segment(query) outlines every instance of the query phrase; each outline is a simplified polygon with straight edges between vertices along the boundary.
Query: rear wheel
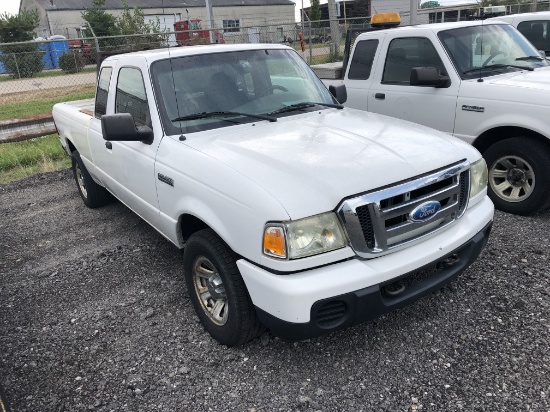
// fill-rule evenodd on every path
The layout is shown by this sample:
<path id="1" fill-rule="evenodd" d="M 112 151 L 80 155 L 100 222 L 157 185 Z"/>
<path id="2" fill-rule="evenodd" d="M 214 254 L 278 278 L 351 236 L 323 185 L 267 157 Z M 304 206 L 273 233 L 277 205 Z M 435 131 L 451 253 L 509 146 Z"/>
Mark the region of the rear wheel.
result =
<path id="1" fill-rule="evenodd" d="M 550 149 L 542 143 L 532 139 L 517 137 L 503 140 L 491 146 L 483 154 L 488 166 L 489 187 L 489 195 L 494 203 L 496 208 L 506 212 L 521 215 L 527 215 L 545 208 L 550 200 L 548 189 L 550 185 Z"/>
<path id="2" fill-rule="evenodd" d="M 236 264 L 234 254 L 226 244 L 210 229 L 204 229 L 192 235 L 186 244 L 184 252 L 184 273 L 189 295 L 195 310 L 202 324 L 212 337 L 224 345 L 231 346 L 241 345 L 258 336 L 263 330 L 242 278 Z"/>
<path id="3" fill-rule="evenodd" d="M 85 205 L 91 208 L 96 208 L 109 203 L 112 199 L 112 197 L 106 189 L 96 183 L 90 175 L 83 163 L 78 151 L 74 151 L 72 154 L 72 168 L 74 177 L 81 197 Z"/>

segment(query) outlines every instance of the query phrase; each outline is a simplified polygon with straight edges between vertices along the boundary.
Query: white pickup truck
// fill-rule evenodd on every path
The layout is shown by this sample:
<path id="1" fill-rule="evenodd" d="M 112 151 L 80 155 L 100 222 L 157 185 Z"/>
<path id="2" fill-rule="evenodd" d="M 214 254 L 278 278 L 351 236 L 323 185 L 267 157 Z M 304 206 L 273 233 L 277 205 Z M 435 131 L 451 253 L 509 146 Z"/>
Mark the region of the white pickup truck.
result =
<path id="1" fill-rule="evenodd" d="M 75 180 L 84 203 L 90 207 L 102 206 L 114 195 L 183 251 L 183 270 L 191 301 L 206 330 L 220 342 L 229 346 L 242 344 L 258 335 L 266 327 L 285 339 L 303 339 L 362 322 L 412 302 L 455 278 L 476 259 L 489 237 L 494 209 L 486 190 L 487 168 L 478 150 L 460 140 L 419 125 L 345 108 L 334 98 L 295 51 L 286 46 L 257 44 L 202 46 L 142 52 L 110 57 L 101 64 L 95 101 L 55 104 L 53 114 L 63 147 L 72 158 Z M 338 88 L 333 91 L 345 101 Z"/>
<path id="2" fill-rule="evenodd" d="M 480 21 L 411 26 L 370 31 L 359 35 L 354 43 L 347 65 L 343 70 L 343 79 L 323 81 L 328 85 L 345 84 L 348 98 L 346 106 L 399 118 L 428 126 L 450 134 L 474 145 L 483 155 L 489 167 L 489 195 L 498 209 L 517 214 L 530 214 L 550 206 L 550 121 L 550 64 L 516 29 L 505 23 Z"/>

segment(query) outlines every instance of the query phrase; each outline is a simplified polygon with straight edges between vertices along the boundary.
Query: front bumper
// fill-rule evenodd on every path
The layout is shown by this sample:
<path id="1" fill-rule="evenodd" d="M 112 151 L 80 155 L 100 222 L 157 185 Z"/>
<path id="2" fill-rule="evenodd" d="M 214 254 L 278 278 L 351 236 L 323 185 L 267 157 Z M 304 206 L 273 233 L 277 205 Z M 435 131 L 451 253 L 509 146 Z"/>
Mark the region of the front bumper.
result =
<path id="1" fill-rule="evenodd" d="M 237 264 L 261 320 L 276 335 L 293 340 L 305 339 L 339 329 L 377 317 L 384 313 L 409 304 L 427 294 L 442 287 L 461 273 L 475 260 L 486 243 L 491 229 L 494 208 L 490 200 L 486 197 L 471 208 L 455 225 L 430 238 L 397 252 L 374 259 L 353 259 L 288 275 L 275 274 L 261 268 L 248 261 L 239 260 Z M 431 271 L 431 275 L 408 286 L 404 292 L 391 298 L 384 295 L 381 289 L 403 278 L 411 284 L 411 277 L 436 266 L 456 253 L 459 259 L 452 265 Z"/>
<path id="2" fill-rule="evenodd" d="M 399 278 L 341 295 L 315 302 L 311 308 L 311 314 L 310 321 L 305 323 L 295 323 L 282 320 L 258 308 L 257 313 L 262 323 L 271 330 L 273 334 L 288 340 L 294 341 L 307 339 L 371 320 L 395 309 L 409 305 L 424 296 L 441 288 L 454 279 L 471 265 L 479 255 L 487 242 L 492 225 L 491 221 L 486 227 L 472 238 L 468 243 L 435 262 L 427 266 L 405 274 Z M 399 295 L 391 296 L 385 291 L 387 286 L 396 284 L 407 285 Z"/>

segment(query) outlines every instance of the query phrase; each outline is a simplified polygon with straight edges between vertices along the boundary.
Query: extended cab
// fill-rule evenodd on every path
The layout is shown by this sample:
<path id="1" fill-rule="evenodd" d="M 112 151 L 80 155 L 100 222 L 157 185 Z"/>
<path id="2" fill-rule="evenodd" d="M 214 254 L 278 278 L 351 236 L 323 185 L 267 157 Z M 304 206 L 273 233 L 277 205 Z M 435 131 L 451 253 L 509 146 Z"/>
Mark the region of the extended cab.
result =
<path id="1" fill-rule="evenodd" d="M 464 142 L 429 128 L 341 106 L 295 51 L 286 46 L 257 44 L 204 46 L 142 52 L 109 57 L 101 64 L 95 101 L 55 104 L 53 113 L 62 145 L 72 158 L 75 181 L 85 205 L 98 208 L 115 196 L 183 251 L 183 272 L 194 308 L 207 331 L 222 344 L 239 345 L 255 337 L 266 327 L 286 339 L 304 339 L 371 319 L 415 300 L 447 284 L 474 261 L 487 241 L 493 218 L 493 205 L 486 193 L 486 165 L 479 152 Z"/>
<path id="2" fill-rule="evenodd" d="M 348 99 L 346 106 L 404 119 L 443 131 L 474 145 L 483 155 L 489 167 L 489 194 L 496 207 L 511 213 L 529 214 L 550 206 L 550 124 L 547 119 L 550 108 L 550 63 L 511 25 L 497 22 L 470 21 L 465 22 L 433 24 L 376 30 L 360 34 L 355 41 L 341 80 L 324 80 L 327 85 L 345 83 Z"/>

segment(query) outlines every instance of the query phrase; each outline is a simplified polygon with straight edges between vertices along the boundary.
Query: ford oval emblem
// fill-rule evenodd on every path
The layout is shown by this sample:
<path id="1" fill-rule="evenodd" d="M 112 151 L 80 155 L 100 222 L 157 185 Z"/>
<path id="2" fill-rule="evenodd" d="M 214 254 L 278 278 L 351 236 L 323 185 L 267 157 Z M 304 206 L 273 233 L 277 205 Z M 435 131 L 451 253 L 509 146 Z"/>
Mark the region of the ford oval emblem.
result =
<path id="1" fill-rule="evenodd" d="M 441 208 L 440 202 L 436 201 L 430 201 L 423 203 L 418 206 L 414 209 L 412 211 L 409 216 L 412 221 L 416 222 L 420 222 L 428 220 L 435 216 Z"/>

